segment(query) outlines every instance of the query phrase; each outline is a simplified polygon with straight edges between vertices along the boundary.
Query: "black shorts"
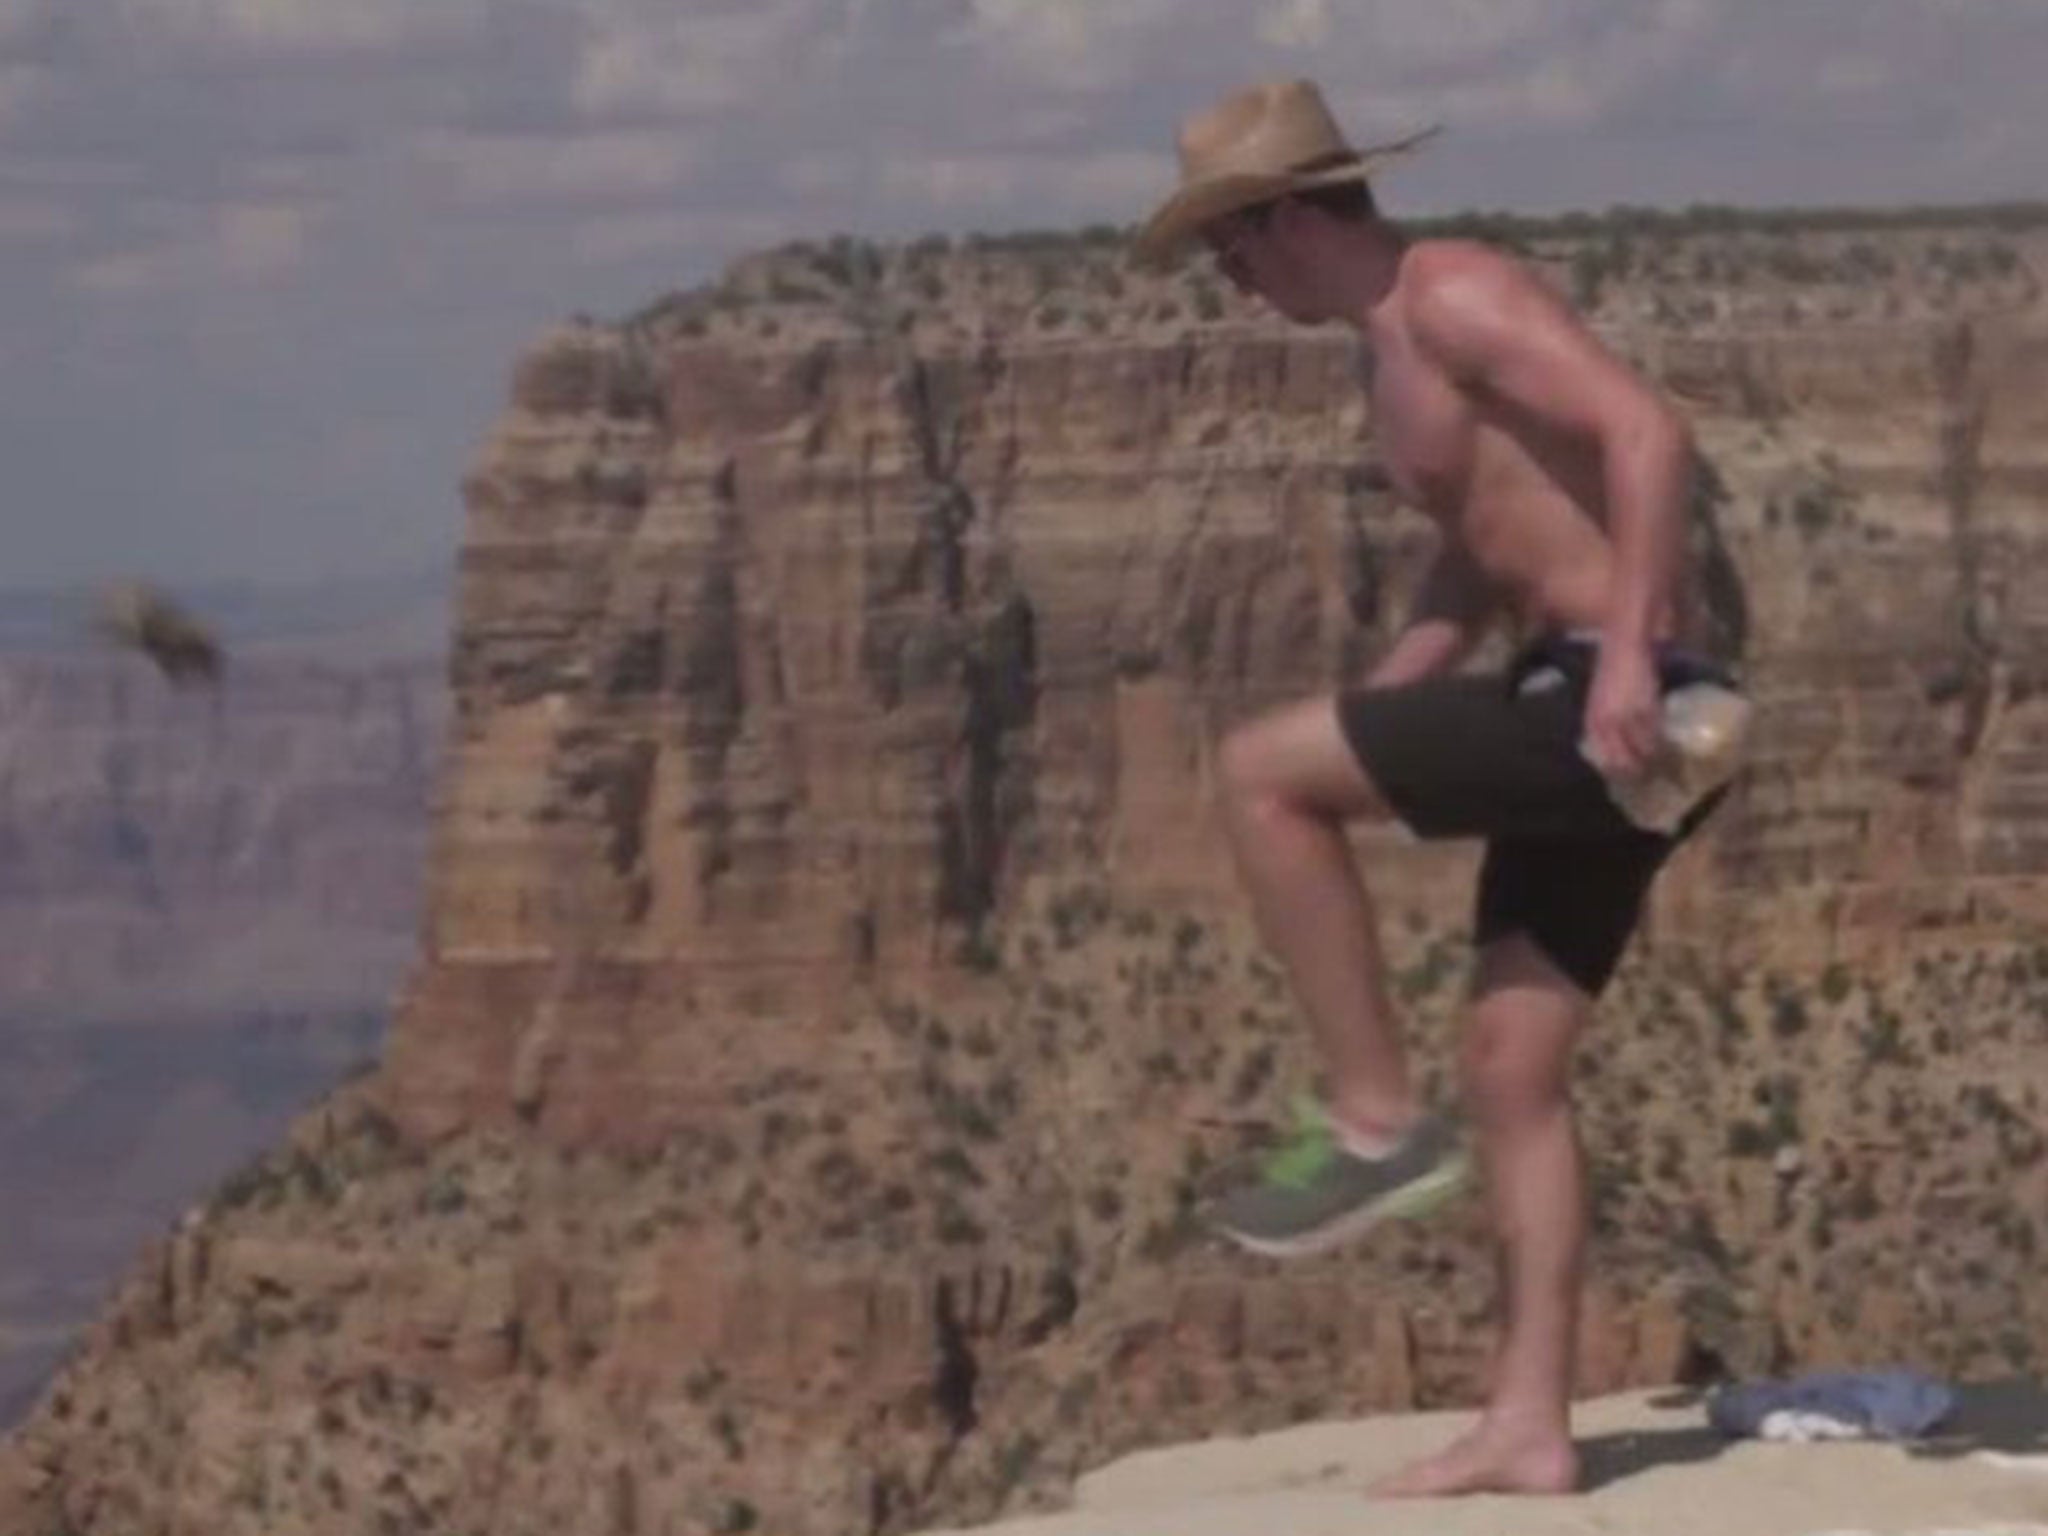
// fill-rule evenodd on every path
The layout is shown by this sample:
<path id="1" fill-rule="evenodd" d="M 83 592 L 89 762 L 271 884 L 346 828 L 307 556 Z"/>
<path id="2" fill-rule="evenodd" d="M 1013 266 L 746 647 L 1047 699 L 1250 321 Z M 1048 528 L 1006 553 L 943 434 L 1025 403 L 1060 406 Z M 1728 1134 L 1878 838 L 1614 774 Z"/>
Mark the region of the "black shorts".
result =
<path id="1" fill-rule="evenodd" d="M 1340 693 L 1336 702 L 1341 729 L 1377 789 L 1406 827 L 1423 838 L 1485 837 L 1487 848 L 1478 891 L 1474 938 L 1480 943 L 1524 933 L 1589 996 L 1604 989 L 1635 927 L 1650 883 L 1670 853 L 1712 810 L 1723 790 L 1702 801 L 1672 835 L 1640 830 L 1624 816 L 1578 747 L 1597 649 L 1592 641 L 1552 635 L 1527 647 L 1504 674 L 1442 676 L 1401 687 Z M 1666 647 L 1657 656 L 1664 690 L 1703 680 L 1734 685 L 1726 672 L 1700 658 Z"/>

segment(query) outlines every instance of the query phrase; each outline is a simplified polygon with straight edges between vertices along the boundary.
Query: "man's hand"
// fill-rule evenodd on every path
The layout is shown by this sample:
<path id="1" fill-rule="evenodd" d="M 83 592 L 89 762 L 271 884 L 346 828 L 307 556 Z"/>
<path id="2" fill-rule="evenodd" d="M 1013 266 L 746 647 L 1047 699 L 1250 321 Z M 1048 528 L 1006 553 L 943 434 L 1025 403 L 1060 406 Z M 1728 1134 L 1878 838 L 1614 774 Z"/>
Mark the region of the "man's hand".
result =
<path id="1" fill-rule="evenodd" d="M 1655 665 L 1647 645 L 1602 643 L 1585 711 L 1584 742 L 1586 753 L 1597 768 L 1611 777 L 1632 778 L 1648 769 L 1662 750 L 1660 689 Z"/>

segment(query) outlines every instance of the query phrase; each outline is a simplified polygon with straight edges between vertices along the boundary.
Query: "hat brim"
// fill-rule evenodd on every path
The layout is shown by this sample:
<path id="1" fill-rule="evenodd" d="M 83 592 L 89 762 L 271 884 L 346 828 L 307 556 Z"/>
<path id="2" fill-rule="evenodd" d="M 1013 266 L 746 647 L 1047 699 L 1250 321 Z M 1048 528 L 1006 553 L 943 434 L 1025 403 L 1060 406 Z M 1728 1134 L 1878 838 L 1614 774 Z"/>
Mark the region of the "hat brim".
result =
<path id="1" fill-rule="evenodd" d="M 1132 241 L 1131 254 L 1134 261 L 1147 265 L 1159 265 L 1188 243 L 1203 225 L 1239 210 L 1278 198 L 1296 189 L 1297 178 L 1287 175 L 1239 173 L 1208 178 L 1186 184 L 1174 192 L 1145 223 Z"/>
<path id="2" fill-rule="evenodd" d="M 1162 264 L 1189 241 L 1204 225 L 1227 214 L 1293 193 L 1366 181 L 1389 161 L 1401 156 L 1438 131 L 1433 127 L 1393 144 L 1364 152 L 1336 166 L 1308 173 L 1227 173 L 1186 183 L 1165 200 L 1133 237 L 1129 252 L 1134 263 L 1153 267 Z"/>

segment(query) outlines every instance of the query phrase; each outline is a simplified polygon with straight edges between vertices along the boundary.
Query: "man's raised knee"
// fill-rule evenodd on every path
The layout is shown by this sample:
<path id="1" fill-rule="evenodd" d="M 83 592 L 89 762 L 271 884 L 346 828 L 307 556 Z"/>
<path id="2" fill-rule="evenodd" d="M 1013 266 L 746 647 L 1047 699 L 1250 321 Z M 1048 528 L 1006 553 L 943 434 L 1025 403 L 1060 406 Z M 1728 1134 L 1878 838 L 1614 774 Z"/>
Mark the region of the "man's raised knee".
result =
<path id="1" fill-rule="evenodd" d="M 1231 729 L 1217 747 L 1217 795 L 1227 808 L 1239 811 L 1251 810 L 1274 800 L 1284 801 L 1285 797 L 1278 783 L 1272 758 L 1259 723 L 1255 722 Z"/>
<path id="2" fill-rule="evenodd" d="M 1284 813 L 1344 819 L 1385 815 L 1384 804 L 1336 723 L 1334 710 L 1326 701 L 1293 705 L 1233 729 L 1220 741 L 1217 758 L 1217 792 L 1230 810 L 1239 814 Z"/>

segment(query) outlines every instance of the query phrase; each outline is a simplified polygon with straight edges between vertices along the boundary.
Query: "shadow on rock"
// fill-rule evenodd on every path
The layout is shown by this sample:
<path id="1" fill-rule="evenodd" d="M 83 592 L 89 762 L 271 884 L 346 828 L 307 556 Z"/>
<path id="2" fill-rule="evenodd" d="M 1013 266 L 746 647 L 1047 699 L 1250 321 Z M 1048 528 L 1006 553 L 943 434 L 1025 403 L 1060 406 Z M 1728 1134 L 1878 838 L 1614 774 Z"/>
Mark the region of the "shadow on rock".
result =
<path id="1" fill-rule="evenodd" d="M 2009 1455 L 2048 1455 L 2048 1389 L 2040 1380 L 2018 1377 L 1999 1381 L 1957 1386 L 1958 1406 L 1938 1430 L 1923 1441 L 1907 1447 L 1913 1454 L 1936 1458 L 1952 1458 L 1981 1451 L 1993 1451 Z"/>
<path id="2" fill-rule="evenodd" d="M 1727 1449 L 1730 1441 L 1705 1425 L 1613 1433 L 1580 1438 L 1577 1444 L 1581 1460 L 1581 1492 L 1589 1493 L 1659 1467 L 1702 1462 L 1713 1459 Z"/>

